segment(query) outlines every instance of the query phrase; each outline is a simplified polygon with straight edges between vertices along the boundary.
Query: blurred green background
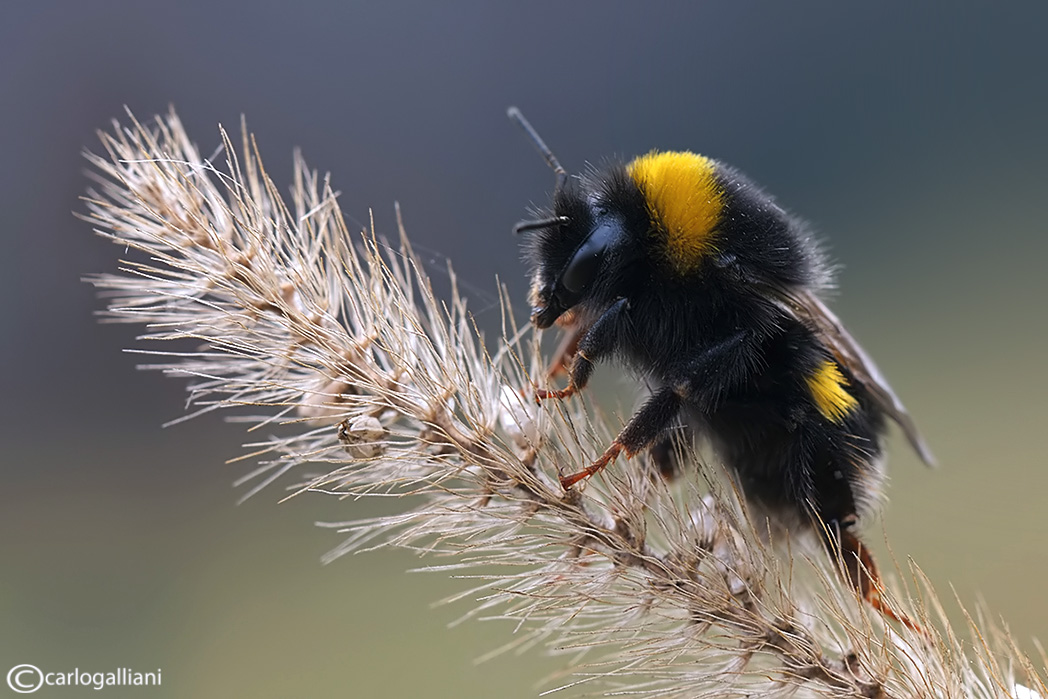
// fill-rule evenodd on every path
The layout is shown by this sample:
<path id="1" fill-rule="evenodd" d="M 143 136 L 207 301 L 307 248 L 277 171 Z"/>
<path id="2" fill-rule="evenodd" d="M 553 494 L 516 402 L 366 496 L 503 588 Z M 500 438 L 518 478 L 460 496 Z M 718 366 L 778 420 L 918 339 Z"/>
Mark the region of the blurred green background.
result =
<path id="1" fill-rule="evenodd" d="M 320 556 L 340 539 L 312 523 L 368 515 L 374 506 L 315 496 L 280 505 L 274 488 L 237 507 L 232 481 L 249 467 L 222 463 L 239 453 L 240 430 L 211 417 L 168 429 L 159 426 L 182 413 L 183 384 L 134 370 L 134 328 L 96 325 L 99 302 L 80 276 L 114 269 L 119 251 L 72 217 L 86 184 L 80 153 L 126 104 L 143 119 L 174 104 L 205 153 L 218 144 L 216 123 L 235 126 L 245 113 L 275 181 L 290 183 L 292 149 L 299 145 L 312 166 L 332 172 L 346 213 L 393 231 L 393 201 L 400 201 L 413 241 L 453 260 L 489 333 L 497 331 L 498 313 L 491 305 L 496 273 L 523 300 L 524 277 L 511 227 L 552 185 L 551 173 L 503 113 L 509 104 L 520 104 L 570 171 L 611 153 L 629 156 L 655 147 L 694 149 L 737 165 L 824 233 L 843 268 L 835 308 L 885 371 L 925 431 L 943 467 L 925 470 L 895 435 L 886 516 L 868 529 L 876 543 L 883 525 L 898 559 L 914 558 L 948 598 L 951 584 L 967 604 L 983 598 L 1028 649 L 1048 630 L 1045 424 L 1048 413 L 1046 362 L 1048 93 L 1045 3 L 974 4 L 844 3 L 665 3 L 652 10 L 599 3 L 359 3 L 41 2 L 0 8 L 0 227 L 10 244 L 2 258 L 3 443 L 0 488 L 0 670 L 26 662 L 50 669 L 163 668 L 162 688 L 106 694 L 161 697 L 531 696 L 560 663 L 535 653 L 475 665 L 473 660 L 511 637 L 507 625 L 480 622 L 445 628 L 468 604 L 432 609 L 430 604 L 466 585 L 439 574 L 404 574 L 417 561 L 408 555 L 364 554 L 321 567 Z M 91 696 L 92 690 L 55 691 L 53 696 Z"/>

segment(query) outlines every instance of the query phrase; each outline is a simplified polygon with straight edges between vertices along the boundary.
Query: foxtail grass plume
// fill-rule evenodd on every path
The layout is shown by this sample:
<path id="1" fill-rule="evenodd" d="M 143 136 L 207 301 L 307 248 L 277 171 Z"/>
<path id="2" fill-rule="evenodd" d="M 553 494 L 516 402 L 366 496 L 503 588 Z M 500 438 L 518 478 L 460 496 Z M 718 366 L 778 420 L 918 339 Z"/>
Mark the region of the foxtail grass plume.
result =
<path id="1" fill-rule="evenodd" d="M 923 625 L 924 633 L 892 626 L 863 606 L 818 548 L 783 539 L 748 517 L 735 492 L 714 463 L 667 484 L 642 462 L 615 465 L 577 490 L 563 491 L 557 475 L 578 471 L 612 439 L 620 423 L 574 402 L 534 404 L 533 387 L 545 371 L 536 336 L 516 326 L 509 299 L 503 298 L 503 338 L 485 346 L 455 288 L 445 303 L 437 298 L 402 228 L 395 242 L 347 227 L 328 177 L 321 177 L 296 156 L 291 197 L 285 201 L 265 173 L 254 140 L 245 134 L 238 148 L 223 130 L 218 160 L 202 157 L 173 112 L 145 125 L 129 117 L 102 136 L 104 154 L 88 154 L 96 183 L 84 201 L 94 230 L 129 252 L 118 272 L 89 278 L 107 298 L 106 320 L 141 324 L 143 343 L 157 359 L 146 367 L 189 379 L 189 417 L 226 409 L 255 436 L 242 458 L 256 465 L 243 479 L 246 497 L 279 480 L 296 493 L 404 497 L 397 515 L 334 524 L 345 539 L 328 557 L 389 546 L 417 551 L 435 573 L 463 575 L 474 583 L 454 598 L 473 601 L 466 617 L 513 619 L 520 626 L 503 650 L 535 646 L 565 656 L 563 673 L 543 682 L 550 690 L 585 685 L 578 691 L 658 697 L 1048 697 L 1043 675 L 1046 659 L 1029 660 L 1006 633 L 989 623 L 971 621 L 963 635 L 953 631 L 931 586 L 915 566 L 908 571 L 919 594 L 912 597 L 888 583 L 887 600 Z"/>

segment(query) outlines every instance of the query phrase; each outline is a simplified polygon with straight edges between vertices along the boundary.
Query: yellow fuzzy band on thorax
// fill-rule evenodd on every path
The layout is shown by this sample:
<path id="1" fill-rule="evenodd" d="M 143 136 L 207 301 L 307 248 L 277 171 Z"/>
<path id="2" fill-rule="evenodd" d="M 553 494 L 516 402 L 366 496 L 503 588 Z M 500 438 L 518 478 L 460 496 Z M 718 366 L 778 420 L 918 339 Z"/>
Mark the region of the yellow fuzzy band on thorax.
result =
<path id="1" fill-rule="evenodd" d="M 720 220 L 724 195 L 715 175 L 715 163 L 708 158 L 689 152 L 652 152 L 634 159 L 627 167 L 628 172 L 641 191 L 646 201 L 653 230 L 656 235 L 663 236 L 666 254 L 670 264 L 679 273 L 684 274 L 695 270 L 704 257 L 715 250 L 713 232 Z"/>
<path id="2" fill-rule="evenodd" d="M 823 360 L 818 366 L 813 374 L 807 378 L 807 384 L 819 412 L 829 421 L 839 423 L 853 410 L 857 407 L 858 402 L 845 388 L 848 382 L 841 372 L 836 363 L 830 360 Z"/>

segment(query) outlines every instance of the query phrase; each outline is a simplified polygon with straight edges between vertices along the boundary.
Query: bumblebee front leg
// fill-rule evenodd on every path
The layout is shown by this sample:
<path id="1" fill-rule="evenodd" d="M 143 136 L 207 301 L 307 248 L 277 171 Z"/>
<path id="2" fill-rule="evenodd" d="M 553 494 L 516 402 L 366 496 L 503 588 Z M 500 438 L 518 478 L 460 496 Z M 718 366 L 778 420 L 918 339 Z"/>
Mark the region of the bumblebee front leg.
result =
<path id="1" fill-rule="evenodd" d="M 537 389 L 535 397 L 537 401 L 553 398 L 561 399 L 570 397 L 585 387 L 593 371 L 595 362 L 609 355 L 615 347 L 618 327 L 627 307 L 627 300 L 623 297 L 605 311 L 581 336 L 575 345 L 574 355 L 569 372 L 569 383 L 566 388 L 558 390 Z"/>
<path id="2" fill-rule="evenodd" d="M 581 340 L 588 328 L 577 320 L 564 327 L 564 335 L 558 345 L 546 374 L 547 380 L 555 379 L 562 374 L 566 374 L 573 358 L 576 354 Z"/>
<path id="3" fill-rule="evenodd" d="M 653 395 L 634 415 L 601 457 L 583 470 L 560 478 L 562 486 L 566 489 L 578 482 L 598 472 L 610 463 L 621 453 L 625 452 L 627 457 L 631 457 L 643 449 L 651 445 L 678 416 L 683 404 L 681 396 L 673 387 L 665 387 Z"/>

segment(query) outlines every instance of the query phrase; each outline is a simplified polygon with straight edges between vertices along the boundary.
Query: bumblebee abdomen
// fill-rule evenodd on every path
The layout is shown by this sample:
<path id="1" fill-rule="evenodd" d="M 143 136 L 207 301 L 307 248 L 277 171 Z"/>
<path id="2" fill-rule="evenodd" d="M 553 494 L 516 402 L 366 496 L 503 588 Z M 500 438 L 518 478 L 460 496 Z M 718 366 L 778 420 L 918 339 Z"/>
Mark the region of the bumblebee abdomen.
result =
<path id="1" fill-rule="evenodd" d="M 768 509 L 783 512 L 806 512 L 828 522 L 841 521 L 868 511 L 879 495 L 881 479 L 881 438 L 884 427 L 882 414 L 858 404 L 838 422 L 806 410 L 800 396 L 783 393 L 752 402 L 730 402 L 704 420 L 718 454 L 736 475 L 748 497 Z"/>
<path id="2" fill-rule="evenodd" d="M 692 411 L 727 466 L 735 473 L 748 497 L 766 508 L 782 512 L 807 512 L 828 522 L 863 513 L 879 494 L 881 442 L 886 418 L 852 376 L 828 356 L 826 348 L 802 324 L 787 322 L 780 332 L 767 338 L 762 348 L 760 365 L 736 388 L 724 394 L 713 409 L 696 413 L 695 408 L 709 401 L 697 396 L 691 401 Z"/>

